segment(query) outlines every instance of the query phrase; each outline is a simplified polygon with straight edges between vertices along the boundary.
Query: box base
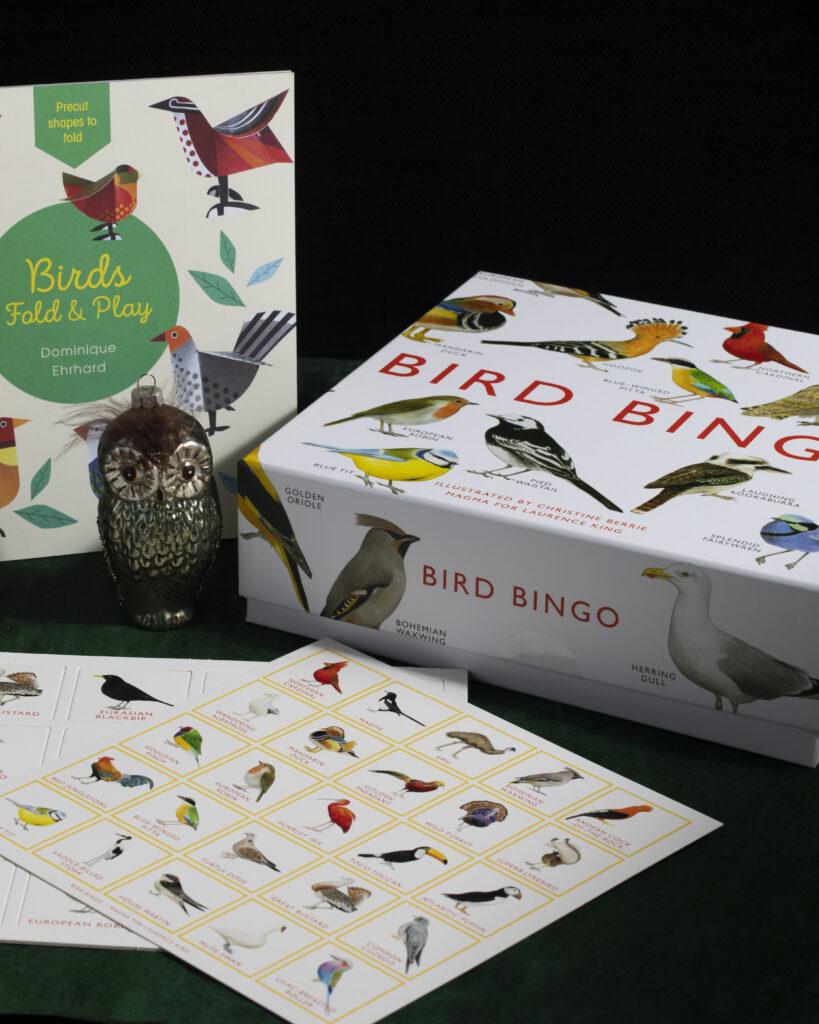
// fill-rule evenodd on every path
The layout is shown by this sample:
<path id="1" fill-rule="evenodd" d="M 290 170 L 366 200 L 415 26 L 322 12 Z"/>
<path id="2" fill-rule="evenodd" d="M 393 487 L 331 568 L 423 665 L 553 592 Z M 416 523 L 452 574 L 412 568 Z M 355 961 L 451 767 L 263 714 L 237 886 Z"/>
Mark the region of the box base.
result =
<path id="1" fill-rule="evenodd" d="M 351 624 L 249 598 L 247 602 L 247 621 L 314 638 L 330 636 L 351 646 L 383 657 L 431 666 L 444 665 L 467 669 L 482 681 L 541 697 L 765 755 L 809 767 L 815 767 L 819 761 L 819 736 L 811 731 L 777 723 L 745 717 L 638 692 L 609 684 L 497 658 L 449 646 L 421 645 L 411 638 Z"/>

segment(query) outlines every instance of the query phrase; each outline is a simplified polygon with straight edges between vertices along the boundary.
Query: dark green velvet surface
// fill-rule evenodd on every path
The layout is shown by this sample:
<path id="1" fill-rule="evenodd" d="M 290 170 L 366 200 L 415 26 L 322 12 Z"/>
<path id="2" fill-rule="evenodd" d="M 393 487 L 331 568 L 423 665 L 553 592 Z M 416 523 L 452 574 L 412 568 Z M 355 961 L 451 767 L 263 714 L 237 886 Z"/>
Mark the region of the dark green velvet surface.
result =
<path id="1" fill-rule="evenodd" d="M 722 828 L 390 1017 L 398 1024 L 479 1020 L 505 1024 L 560 1020 L 562 1024 L 728 1021 L 813 1022 L 819 1011 L 816 935 L 819 921 L 817 775 L 815 771 L 473 682 L 470 697 L 477 705 L 726 823 Z M 309 640 L 246 623 L 237 588 L 236 542 L 223 543 L 193 625 L 170 633 L 146 633 L 126 625 L 100 554 L 0 563 L 0 648 L 48 653 L 264 660 L 276 657 Z M 260 1007 L 166 954 L 8 945 L 0 946 L 0 1015 L 39 1014 L 93 1021 L 254 1024 L 275 1019 Z M 330 385 L 350 366 L 339 360 L 330 365 L 302 367 L 301 382 L 307 397 Z"/>

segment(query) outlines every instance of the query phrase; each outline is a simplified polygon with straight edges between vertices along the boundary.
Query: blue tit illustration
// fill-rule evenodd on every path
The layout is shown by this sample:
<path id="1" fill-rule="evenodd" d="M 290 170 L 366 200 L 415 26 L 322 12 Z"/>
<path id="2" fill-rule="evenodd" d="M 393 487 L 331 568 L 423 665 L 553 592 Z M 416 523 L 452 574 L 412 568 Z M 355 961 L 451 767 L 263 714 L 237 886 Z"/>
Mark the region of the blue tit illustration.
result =
<path id="1" fill-rule="evenodd" d="M 514 316 L 515 301 L 506 297 L 493 295 L 482 295 L 446 299 L 435 306 L 404 331 L 403 335 L 411 340 L 423 342 L 441 342 L 440 338 L 431 337 L 427 332 L 432 329 L 471 333 L 482 333 L 502 327 L 506 322 L 507 317 Z"/>
<path id="2" fill-rule="evenodd" d="M 318 966 L 316 980 L 325 985 L 327 990 L 327 995 L 325 1005 L 326 1010 L 330 1010 L 330 998 L 340 979 L 345 972 L 352 968 L 352 962 L 332 953 L 332 958 Z"/>
<path id="3" fill-rule="evenodd" d="M 791 513 L 786 513 L 774 518 L 761 529 L 760 536 L 768 543 L 783 550 L 756 557 L 756 562 L 761 565 L 768 559 L 787 552 L 802 552 L 798 558 L 786 564 L 787 569 L 792 569 L 809 554 L 819 551 L 819 525 L 809 518 Z"/>
<path id="4" fill-rule="evenodd" d="M 421 482 L 430 480 L 445 474 L 458 463 L 458 455 L 449 449 L 427 448 L 360 449 L 349 449 L 310 442 L 306 444 L 349 457 L 362 474 L 360 478 L 368 488 L 374 486 L 371 477 L 388 482 L 381 484 L 395 493 L 404 493 L 403 489 L 396 487 L 394 481 L 407 482 Z"/>
<path id="5" fill-rule="evenodd" d="M 57 824 L 66 818 L 66 812 L 45 807 L 23 804 L 9 797 L 4 798 L 17 807 L 17 816 L 22 825 L 23 830 L 28 831 L 28 825 L 39 826 L 39 827 Z"/>
<path id="6" fill-rule="evenodd" d="M 678 358 L 650 357 L 655 361 L 660 361 L 670 364 L 672 368 L 671 374 L 673 383 L 689 394 L 676 397 L 653 396 L 654 400 L 676 405 L 685 402 L 710 397 L 723 399 L 733 402 L 737 401 L 729 388 L 690 361 Z"/>
<path id="7" fill-rule="evenodd" d="M 285 566 L 302 607 L 309 612 L 309 605 L 300 574 L 300 570 L 312 578 L 312 573 L 298 542 L 293 528 L 277 490 L 263 468 L 259 455 L 260 446 L 258 446 L 238 463 L 237 483 L 239 512 L 256 529 L 256 533 L 242 533 L 243 540 L 259 536 L 271 545 Z"/>

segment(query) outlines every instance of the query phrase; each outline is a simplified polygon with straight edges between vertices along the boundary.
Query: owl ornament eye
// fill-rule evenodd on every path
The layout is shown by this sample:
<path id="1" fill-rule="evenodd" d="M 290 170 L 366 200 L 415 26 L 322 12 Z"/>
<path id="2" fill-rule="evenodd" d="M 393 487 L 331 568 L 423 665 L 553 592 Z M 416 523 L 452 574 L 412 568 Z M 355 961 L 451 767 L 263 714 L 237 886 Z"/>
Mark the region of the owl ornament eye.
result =
<path id="1" fill-rule="evenodd" d="M 98 456 L 104 484 L 98 512 L 98 524 L 106 562 L 115 580 L 122 603 L 134 623 L 145 629 L 162 630 L 179 627 L 193 619 L 195 601 L 215 558 L 222 527 L 219 503 L 213 479 L 213 462 L 206 433 L 195 418 L 181 409 L 163 404 L 160 390 L 155 386 L 137 386 L 132 393 L 132 406 L 109 422 L 99 441 Z"/>
<path id="2" fill-rule="evenodd" d="M 104 455 L 102 463 L 102 470 L 104 477 L 114 494 L 125 501 L 138 502 L 147 500 L 156 490 L 159 479 L 158 468 L 129 443 L 125 442 L 118 445 Z"/>
<path id="3" fill-rule="evenodd" d="M 213 465 L 210 451 L 207 446 L 196 441 L 190 441 L 180 445 L 172 454 L 161 474 L 161 484 L 163 492 L 171 498 L 189 498 L 200 494 L 207 488 L 212 476 Z"/>

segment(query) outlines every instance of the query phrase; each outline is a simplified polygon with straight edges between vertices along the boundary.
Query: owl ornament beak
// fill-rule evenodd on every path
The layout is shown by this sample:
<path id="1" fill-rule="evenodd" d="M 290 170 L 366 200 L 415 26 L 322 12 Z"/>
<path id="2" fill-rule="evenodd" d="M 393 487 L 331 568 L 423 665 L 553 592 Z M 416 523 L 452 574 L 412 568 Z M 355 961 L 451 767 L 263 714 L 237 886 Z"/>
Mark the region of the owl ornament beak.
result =
<path id="1" fill-rule="evenodd" d="M 191 621 L 198 596 L 215 559 L 223 524 L 213 473 L 213 460 L 206 432 L 194 417 L 172 405 L 165 405 L 155 381 L 151 384 L 138 383 L 131 393 L 132 406 L 109 422 L 99 441 L 98 458 L 103 488 L 99 503 L 98 523 L 105 560 L 116 584 L 123 607 L 135 626 L 158 631 L 176 628 Z"/>

